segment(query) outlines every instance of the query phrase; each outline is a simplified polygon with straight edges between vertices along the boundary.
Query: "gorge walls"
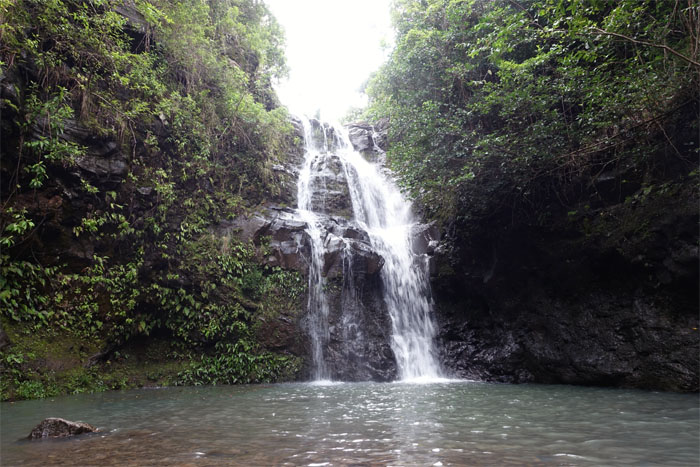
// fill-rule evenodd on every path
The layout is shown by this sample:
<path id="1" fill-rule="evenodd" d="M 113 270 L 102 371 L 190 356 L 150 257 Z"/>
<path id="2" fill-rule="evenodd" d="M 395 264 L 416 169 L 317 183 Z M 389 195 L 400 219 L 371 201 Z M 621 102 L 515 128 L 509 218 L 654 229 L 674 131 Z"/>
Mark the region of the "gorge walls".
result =
<path id="1" fill-rule="evenodd" d="M 442 362 L 458 376 L 489 381 L 557 383 L 631 387 L 680 391 L 698 391 L 698 201 L 696 188 L 689 183 L 675 183 L 667 193 L 652 194 L 648 199 L 611 204 L 597 209 L 585 222 L 564 212 L 542 225 L 515 220 L 509 212 L 501 212 L 470 223 L 452 224 L 447 240 L 438 251 L 433 281 Z"/>

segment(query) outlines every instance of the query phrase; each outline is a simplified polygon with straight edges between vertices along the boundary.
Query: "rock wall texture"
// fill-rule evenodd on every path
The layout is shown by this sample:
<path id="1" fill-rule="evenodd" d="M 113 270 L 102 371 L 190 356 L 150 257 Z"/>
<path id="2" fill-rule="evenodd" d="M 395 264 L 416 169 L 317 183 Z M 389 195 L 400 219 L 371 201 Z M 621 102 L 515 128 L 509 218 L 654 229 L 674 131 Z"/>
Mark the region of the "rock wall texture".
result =
<path id="1" fill-rule="evenodd" d="M 346 177 L 339 156 L 333 152 L 338 143 L 331 127 L 326 126 L 324 135 L 321 121 L 311 120 L 311 124 L 319 139 L 327 141 L 328 149 L 312 166 L 312 185 L 311 207 L 317 215 L 323 243 L 323 250 L 321 274 L 325 283 L 325 294 L 329 310 L 327 319 L 328 335 L 324 347 L 324 361 L 332 379 L 347 381 L 389 381 L 396 377 L 396 363 L 390 344 L 391 323 L 384 303 L 380 272 L 385 260 L 374 251 L 368 235 L 353 218 L 353 208 Z M 296 206 L 296 178 L 304 158 L 299 154 L 278 170 L 291 176 L 280 197 L 288 205 L 267 204 L 251 215 L 238 218 L 222 225 L 222 235 L 233 235 L 259 245 L 267 241 L 268 254 L 264 260 L 267 266 L 298 271 L 308 280 L 312 258 L 312 242 L 306 230 L 306 223 L 291 206 Z M 302 377 L 311 377 L 311 316 L 307 310 L 301 321 L 289 320 L 284 334 L 288 339 L 278 345 L 306 358 L 306 367 Z M 353 144 L 368 157 L 378 157 L 380 151 L 371 139 L 375 129 L 367 124 L 354 131 Z M 304 135 L 299 122 L 295 121 L 297 136 L 302 139 Z M 300 348 L 295 344 L 300 338 L 305 344 Z"/>
<path id="2" fill-rule="evenodd" d="M 679 184 L 670 193 L 637 203 L 630 201 L 606 206 L 582 223 L 572 219 L 537 225 L 514 222 L 508 217 L 496 215 L 471 224 L 453 225 L 446 242 L 438 248 L 432 281 L 440 330 L 439 341 L 441 358 L 447 369 L 457 376 L 487 381 L 556 383 L 613 386 L 680 391 L 698 391 L 698 200 L 695 186 Z"/>

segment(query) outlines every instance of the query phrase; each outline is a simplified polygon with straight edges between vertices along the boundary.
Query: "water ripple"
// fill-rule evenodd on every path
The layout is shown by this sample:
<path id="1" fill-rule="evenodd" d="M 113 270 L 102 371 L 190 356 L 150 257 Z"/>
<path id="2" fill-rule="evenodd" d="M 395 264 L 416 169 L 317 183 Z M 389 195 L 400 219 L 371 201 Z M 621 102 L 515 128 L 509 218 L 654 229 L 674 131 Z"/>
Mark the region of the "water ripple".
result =
<path id="1" fill-rule="evenodd" d="M 354 464 L 389 465 L 640 465 L 696 465 L 700 456 L 698 395 L 665 394 L 637 391 L 529 385 L 515 386 L 464 382 L 444 384 L 386 384 L 364 383 L 324 385 L 299 384 L 171 389 L 121 392 L 2 404 L 2 465 L 145 465 L 158 464 L 217 465 L 338 465 Z M 13 441 L 25 436 L 37 422 L 50 415 L 94 423 L 103 431 L 97 436 L 88 436 L 66 441 L 29 443 Z"/>

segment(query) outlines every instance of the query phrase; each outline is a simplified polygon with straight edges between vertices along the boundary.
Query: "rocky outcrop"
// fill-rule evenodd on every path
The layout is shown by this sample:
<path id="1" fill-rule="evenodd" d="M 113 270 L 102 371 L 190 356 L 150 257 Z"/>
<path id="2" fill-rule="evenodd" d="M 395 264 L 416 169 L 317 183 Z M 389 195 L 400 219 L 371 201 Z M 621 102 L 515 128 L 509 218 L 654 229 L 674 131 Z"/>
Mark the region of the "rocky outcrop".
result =
<path id="1" fill-rule="evenodd" d="M 395 379 L 396 367 L 390 344 L 390 333 L 391 325 L 382 297 L 382 287 L 380 272 L 385 260 L 372 249 L 367 233 L 356 223 L 339 216 L 322 216 L 320 220 L 323 231 L 324 252 L 323 257 L 322 273 L 327 285 L 326 295 L 329 305 L 329 340 L 326 351 L 327 362 L 333 379 L 349 381 L 361 381 L 365 380 L 388 381 Z M 311 261 L 311 243 L 306 230 L 306 226 L 294 209 L 271 206 L 247 217 L 241 217 L 220 226 L 217 233 L 222 236 L 234 235 L 241 240 L 266 245 L 264 249 L 268 254 L 265 259 L 265 264 L 298 271 L 308 278 Z M 307 323 L 288 319 L 285 323 L 277 323 L 277 334 L 290 336 L 308 331 Z M 307 349 L 303 353 L 307 355 L 311 352 Z M 311 340 L 306 337 L 307 346 Z"/>
<path id="2" fill-rule="evenodd" d="M 372 137 L 372 127 L 368 124 L 358 123 L 360 124 L 352 124 L 348 126 L 348 136 L 355 150 L 361 152 L 374 149 L 374 141 Z"/>
<path id="3" fill-rule="evenodd" d="M 101 177 L 107 177 L 114 176 L 120 178 L 125 176 L 128 171 L 128 166 L 126 160 L 121 157 L 102 157 L 89 154 L 76 159 L 76 165 L 85 171 Z"/>
<path id="4" fill-rule="evenodd" d="M 132 38 L 132 52 L 140 52 L 150 45 L 150 41 L 152 37 L 152 28 L 144 16 L 139 10 L 134 0 L 124 0 L 120 2 L 114 2 L 113 6 L 113 10 L 124 18 L 126 22 L 124 29 L 127 34 Z"/>
<path id="5" fill-rule="evenodd" d="M 661 202 L 644 206 L 644 213 L 635 207 L 624 205 L 608 208 L 586 224 L 586 235 L 570 223 L 531 227 L 494 219 L 455 227 L 448 240 L 449 248 L 438 248 L 433 279 L 441 359 L 456 376 L 487 381 L 557 383 L 611 386 L 697 392 L 699 381 L 698 285 L 697 204 L 692 190 L 676 194 L 674 203 Z M 628 229 L 610 229 L 603 219 L 620 219 L 631 215 Z M 646 229 L 637 229 L 647 214 L 653 218 Z"/>
<path id="6" fill-rule="evenodd" d="M 47 418 L 37 425 L 31 432 L 28 437 L 29 440 L 51 438 L 61 438 L 99 431 L 95 426 L 82 422 L 74 422 L 59 418 Z"/>
<path id="7" fill-rule="evenodd" d="M 366 122 L 358 122 L 347 125 L 349 139 L 355 150 L 361 153 L 366 157 L 371 158 L 376 157 L 377 155 L 386 151 L 387 147 L 388 119 L 383 119 L 373 125 Z"/>
<path id="8" fill-rule="evenodd" d="M 74 119 L 67 118 L 62 121 L 63 129 L 60 135 L 61 139 L 84 149 L 83 155 L 76 157 L 75 163 L 78 168 L 94 176 L 98 177 L 103 181 L 120 181 L 128 173 L 128 159 L 121 151 L 119 145 L 115 141 L 98 137 L 95 133 Z M 43 134 L 45 128 L 49 126 L 48 118 L 39 118 L 33 127 L 33 135 L 38 138 Z"/>
<path id="9" fill-rule="evenodd" d="M 311 182 L 314 187 L 311 203 L 314 212 L 336 216 L 341 216 L 347 219 L 351 219 L 353 215 L 351 199 L 347 179 L 343 169 L 342 163 L 337 155 L 329 155 L 325 157 L 314 166 L 313 179 Z"/>
<path id="10" fill-rule="evenodd" d="M 385 261 L 373 248 L 365 231 L 356 223 L 340 217 L 330 217 L 323 223 L 325 232 L 323 273 L 328 286 L 326 295 L 329 302 L 329 341 L 325 352 L 326 362 L 334 379 L 349 381 L 390 381 L 396 378 L 396 366 L 390 343 L 391 335 L 391 323 L 383 298 L 382 280 L 380 274 Z"/>
<path id="11" fill-rule="evenodd" d="M 396 363 L 390 343 L 391 335 L 391 323 L 383 298 L 383 289 L 380 273 L 385 261 L 372 247 L 365 235 L 355 238 L 337 236 L 330 232 L 326 236 L 323 271 L 327 284 L 326 296 L 329 304 L 329 339 L 325 352 L 325 359 L 330 373 L 334 379 L 346 381 L 390 381 L 396 378 Z M 344 219 L 338 218 L 333 228 L 352 234 L 356 232 L 351 224 L 345 224 Z"/>
<path id="12" fill-rule="evenodd" d="M 439 229 L 435 223 L 430 223 L 426 224 L 417 224 L 412 228 L 411 247 L 414 254 L 419 255 L 425 254 L 432 255 L 434 254 L 439 243 L 440 237 L 440 233 Z"/>
<path id="13" fill-rule="evenodd" d="M 295 270 L 306 274 L 308 269 L 307 258 L 309 254 L 309 249 L 305 223 L 299 220 L 294 209 L 273 205 L 247 216 L 238 217 L 232 221 L 221 222 L 215 232 L 222 237 L 234 237 L 244 242 L 252 242 L 257 245 L 265 245 L 264 249 L 267 254 L 263 260 L 266 265 L 273 267 L 278 266 L 286 269 Z"/>

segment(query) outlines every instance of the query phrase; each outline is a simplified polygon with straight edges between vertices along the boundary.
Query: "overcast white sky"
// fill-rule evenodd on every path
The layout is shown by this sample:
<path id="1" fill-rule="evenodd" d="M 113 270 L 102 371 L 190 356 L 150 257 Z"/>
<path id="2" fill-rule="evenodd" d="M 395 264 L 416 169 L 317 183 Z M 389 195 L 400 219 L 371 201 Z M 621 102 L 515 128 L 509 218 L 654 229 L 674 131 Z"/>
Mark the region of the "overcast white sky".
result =
<path id="1" fill-rule="evenodd" d="M 286 54 L 290 70 L 289 79 L 276 86 L 282 103 L 288 106 L 292 113 L 313 116 L 319 109 L 324 120 L 335 120 L 343 116 L 350 107 L 363 105 L 360 89 L 371 73 L 379 68 L 389 52 L 381 43 L 391 44 L 393 40 L 389 10 L 390 0 L 264 0 L 285 31 L 286 39 Z"/>

